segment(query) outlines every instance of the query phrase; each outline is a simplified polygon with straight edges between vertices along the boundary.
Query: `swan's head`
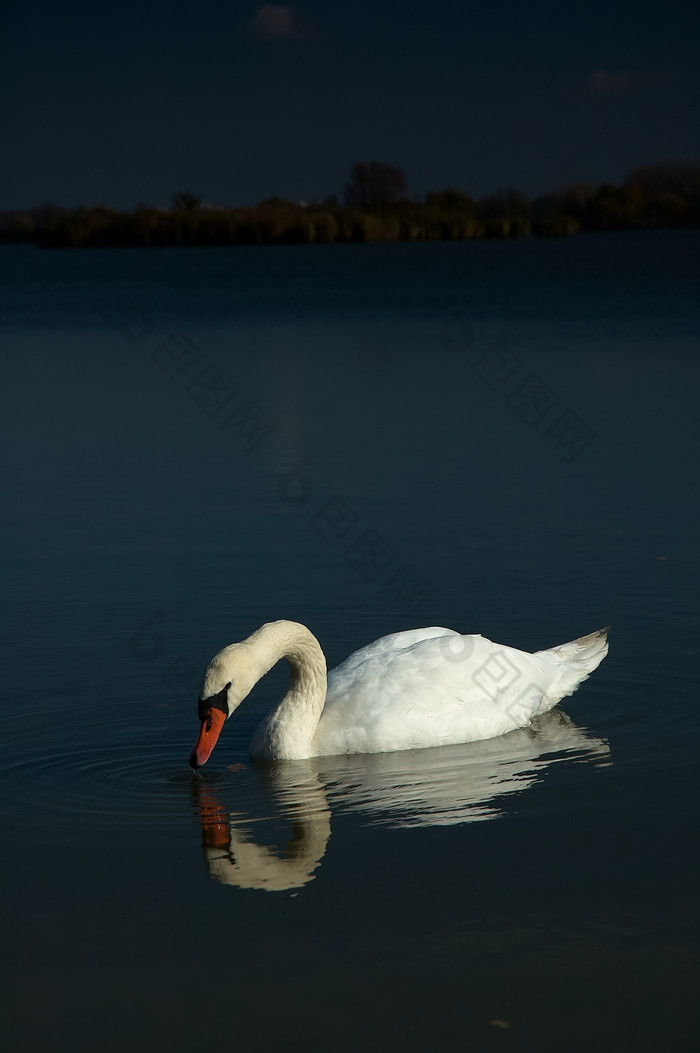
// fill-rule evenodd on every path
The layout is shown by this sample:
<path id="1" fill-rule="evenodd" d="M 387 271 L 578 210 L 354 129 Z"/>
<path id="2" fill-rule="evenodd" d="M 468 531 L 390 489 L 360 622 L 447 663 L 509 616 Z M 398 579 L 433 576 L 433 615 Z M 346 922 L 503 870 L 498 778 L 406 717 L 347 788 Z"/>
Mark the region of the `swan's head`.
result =
<path id="1" fill-rule="evenodd" d="M 244 644 L 234 644 L 224 649 L 212 659 L 206 671 L 198 702 L 198 713 L 201 724 L 198 738 L 189 758 L 189 763 L 195 769 L 200 768 L 209 759 L 225 721 L 235 710 L 251 690 L 257 679 L 251 672 L 249 651 Z"/>

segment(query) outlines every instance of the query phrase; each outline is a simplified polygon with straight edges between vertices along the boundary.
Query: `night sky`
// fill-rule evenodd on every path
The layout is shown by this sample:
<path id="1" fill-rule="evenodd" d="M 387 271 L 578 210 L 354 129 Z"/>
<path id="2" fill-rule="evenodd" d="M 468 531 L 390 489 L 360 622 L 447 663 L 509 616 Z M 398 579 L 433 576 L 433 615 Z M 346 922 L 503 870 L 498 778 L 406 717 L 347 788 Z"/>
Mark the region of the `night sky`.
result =
<path id="1" fill-rule="evenodd" d="M 341 190 L 353 161 L 376 159 L 404 168 L 412 194 L 453 186 L 477 196 L 510 185 L 534 195 L 571 181 L 618 182 L 638 164 L 700 158 L 700 4 L 695 0 L 577 0 L 568 4 L 503 0 L 495 4 L 352 0 L 274 4 L 130 0 L 100 4 L 83 0 L 5 0 L 0 25 L 2 151 L 0 208 L 21 208 L 52 200 L 59 204 L 166 205 L 175 191 L 190 190 L 217 204 L 251 204 L 273 194 L 307 202 Z"/>

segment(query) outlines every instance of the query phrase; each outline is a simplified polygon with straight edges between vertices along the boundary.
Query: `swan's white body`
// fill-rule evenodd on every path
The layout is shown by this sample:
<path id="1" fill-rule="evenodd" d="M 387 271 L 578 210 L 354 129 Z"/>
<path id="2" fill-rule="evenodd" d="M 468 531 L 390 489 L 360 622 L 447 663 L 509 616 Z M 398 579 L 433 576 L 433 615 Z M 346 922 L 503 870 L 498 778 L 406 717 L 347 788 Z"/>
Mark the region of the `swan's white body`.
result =
<path id="1" fill-rule="evenodd" d="M 534 716 L 548 711 L 565 696 L 570 695 L 607 654 L 606 629 L 534 655 L 494 643 L 478 635 L 463 636 L 447 628 L 431 627 L 388 635 L 359 650 L 327 675 L 324 655 L 314 635 L 300 623 L 279 621 L 266 624 L 241 643 L 231 645 L 217 654 L 206 670 L 200 704 L 206 709 L 207 701 L 218 697 L 217 707 L 229 717 L 257 682 L 280 658 L 286 657 L 290 666 L 290 690 L 257 729 L 249 749 L 253 757 L 275 760 L 424 748 L 491 738 L 527 725 Z M 208 758 L 214 743 L 201 745 L 204 730 L 190 760 L 196 768 Z M 215 743 L 220 727 L 211 734 Z"/>

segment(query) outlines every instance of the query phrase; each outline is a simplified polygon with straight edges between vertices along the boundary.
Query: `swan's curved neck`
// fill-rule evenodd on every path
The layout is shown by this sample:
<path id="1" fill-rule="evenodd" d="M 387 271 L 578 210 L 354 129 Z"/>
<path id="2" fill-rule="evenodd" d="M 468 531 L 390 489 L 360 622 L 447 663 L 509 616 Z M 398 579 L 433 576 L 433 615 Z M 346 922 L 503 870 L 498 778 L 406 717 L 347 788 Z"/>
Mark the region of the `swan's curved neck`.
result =
<path id="1" fill-rule="evenodd" d="M 255 666 L 256 680 L 262 676 L 281 658 L 286 658 L 291 669 L 287 693 L 278 705 L 258 727 L 251 744 L 251 754 L 256 757 L 271 759 L 296 759 L 308 757 L 311 753 L 311 744 L 324 706 L 327 688 L 325 657 L 319 643 L 310 631 L 300 623 L 288 621 L 278 621 L 265 624 L 245 641 Z"/>

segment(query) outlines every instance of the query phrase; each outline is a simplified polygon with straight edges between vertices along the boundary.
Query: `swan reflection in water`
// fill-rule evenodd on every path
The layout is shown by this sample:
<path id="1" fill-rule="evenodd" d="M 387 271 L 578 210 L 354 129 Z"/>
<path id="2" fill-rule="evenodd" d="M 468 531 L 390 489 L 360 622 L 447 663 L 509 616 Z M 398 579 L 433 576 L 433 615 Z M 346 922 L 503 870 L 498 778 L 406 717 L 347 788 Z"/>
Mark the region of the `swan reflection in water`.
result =
<path id="1" fill-rule="evenodd" d="M 331 831 L 330 812 L 321 780 L 308 761 L 278 762 L 274 769 L 264 772 L 279 815 L 292 829 L 292 836 L 285 848 L 280 850 L 253 840 L 251 824 L 254 818 L 236 813 L 228 813 L 214 791 L 197 776 L 195 785 L 204 853 L 210 875 L 224 884 L 270 891 L 287 891 L 301 887 L 313 879 L 315 870 L 324 855 Z"/>
<path id="2" fill-rule="evenodd" d="M 503 813 L 501 800 L 509 794 L 520 793 L 536 783 L 550 765 L 559 761 L 592 761 L 600 765 L 609 763 L 609 743 L 576 726 L 565 712 L 555 709 L 533 720 L 531 725 L 495 739 L 429 749 L 275 762 L 274 766 L 254 769 L 237 766 L 248 781 L 246 797 L 251 806 L 248 813 L 227 811 L 209 782 L 197 775 L 195 789 L 205 857 L 210 875 L 223 884 L 272 891 L 289 891 L 311 882 L 323 857 L 331 832 L 331 810 L 363 813 L 371 823 L 393 827 L 442 826 L 494 819 Z M 262 783 L 272 802 L 272 818 L 291 826 L 292 837 L 282 850 L 253 840 L 253 827 L 261 818 L 259 792 L 250 793 L 251 771 Z"/>

